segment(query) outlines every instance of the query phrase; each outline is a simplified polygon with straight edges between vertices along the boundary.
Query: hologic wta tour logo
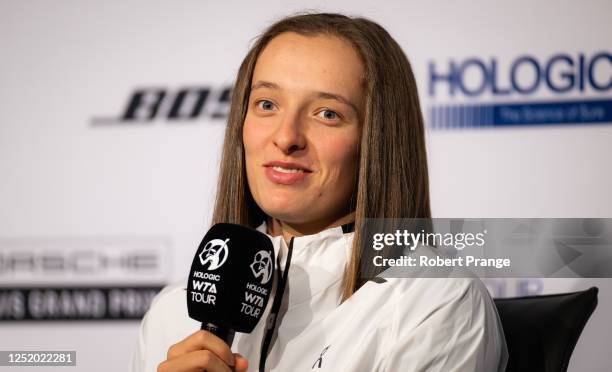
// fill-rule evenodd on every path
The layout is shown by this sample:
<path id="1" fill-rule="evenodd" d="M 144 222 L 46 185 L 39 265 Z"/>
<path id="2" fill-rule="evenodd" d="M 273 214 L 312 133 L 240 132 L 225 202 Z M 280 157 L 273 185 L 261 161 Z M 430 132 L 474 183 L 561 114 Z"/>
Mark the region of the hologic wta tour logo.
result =
<path id="1" fill-rule="evenodd" d="M 253 262 L 250 266 L 254 276 L 257 278 L 261 277 L 260 279 L 262 285 L 268 283 L 272 275 L 272 259 L 270 253 L 266 251 L 262 250 L 257 252 L 254 258 Z"/>
<path id="2" fill-rule="evenodd" d="M 427 86 L 431 104 L 428 108 L 428 123 L 434 129 L 474 128 L 504 126 L 578 124 L 612 124 L 612 54 L 600 51 L 592 53 L 560 53 L 541 58 L 529 55 L 521 55 L 513 59 L 483 58 L 476 57 L 461 59 L 437 60 L 429 62 Z"/>
<path id="3" fill-rule="evenodd" d="M 199 255 L 199 259 L 202 266 L 205 268 L 208 263 L 208 270 L 210 271 L 215 270 L 222 266 L 226 262 L 228 255 L 228 250 L 227 243 L 229 239 L 222 240 L 220 239 L 213 239 L 206 243 L 206 244 Z"/>

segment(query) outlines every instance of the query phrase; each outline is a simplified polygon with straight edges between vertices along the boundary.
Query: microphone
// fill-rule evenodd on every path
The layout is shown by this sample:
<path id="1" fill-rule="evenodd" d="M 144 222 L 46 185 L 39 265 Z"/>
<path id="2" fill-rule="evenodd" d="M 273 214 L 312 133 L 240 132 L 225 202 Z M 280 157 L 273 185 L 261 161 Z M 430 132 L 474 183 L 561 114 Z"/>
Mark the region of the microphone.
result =
<path id="1" fill-rule="evenodd" d="M 275 266 L 272 242 L 266 235 L 256 230 L 235 224 L 220 223 L 211 227 L 204 237 L 197 250 L 192 263 L 187 285 L 187 304 L 189 316 L 195 320 L 202 322 L 202 329 L 209 331 L 222 339 L 231 347 L 235 332 L 251 333 L 263 314 L 271 293 Z"/>

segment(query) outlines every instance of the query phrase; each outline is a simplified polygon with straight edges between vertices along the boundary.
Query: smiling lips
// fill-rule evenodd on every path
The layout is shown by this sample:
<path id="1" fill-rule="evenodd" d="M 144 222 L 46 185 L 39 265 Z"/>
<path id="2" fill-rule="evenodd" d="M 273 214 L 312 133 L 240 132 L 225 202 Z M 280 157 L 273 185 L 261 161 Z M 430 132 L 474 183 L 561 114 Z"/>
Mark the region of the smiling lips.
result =
<path id="1" fill-rule="evenodd" d="M 313 171 L 308 168 L 299 164 L 286 162 L 275 161 L 264 164 L 266 177 L 273 183 L 284 185 L 292 185 L 303 181 Z"/>

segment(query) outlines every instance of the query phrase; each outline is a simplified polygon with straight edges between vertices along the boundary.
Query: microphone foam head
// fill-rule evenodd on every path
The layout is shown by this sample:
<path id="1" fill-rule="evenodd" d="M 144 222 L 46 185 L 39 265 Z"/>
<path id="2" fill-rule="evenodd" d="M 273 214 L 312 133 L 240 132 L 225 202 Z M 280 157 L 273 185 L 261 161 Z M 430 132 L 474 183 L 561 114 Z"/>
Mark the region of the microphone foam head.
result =
<path id="1" fill-rule="evenodd" d="M 239 225 L 222 223 L 213 226 L 205 235 L 193 259 L 187 286 L 187 301 L 189 317 L 204 323 L 208 322 L 227 327 L 236 331 L 248 333 L 252 331 L 263 314 L 271 292 L 275 267 L 274 253 L 271 240 L 264 234 L 256 230 Z"/>

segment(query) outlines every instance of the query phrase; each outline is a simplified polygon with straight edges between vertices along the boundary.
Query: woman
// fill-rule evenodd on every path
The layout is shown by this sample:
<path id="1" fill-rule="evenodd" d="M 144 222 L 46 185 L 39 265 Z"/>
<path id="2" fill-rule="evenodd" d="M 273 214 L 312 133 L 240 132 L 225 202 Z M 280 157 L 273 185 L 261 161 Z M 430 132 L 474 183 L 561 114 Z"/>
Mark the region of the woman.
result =
<path id="1" fill-rule="evenodd" d="M 165 288 L 154 301 L 142 324 L 133 371 L 270 371 L 504 371 L 507 356 L 504 339 L 495 308 L 482 283 L 471 279 L 399 279 L 363 281 L 378 273 L 363 257 L 361 229 L 366 218 L 430 217 L 424 131 L 414 78 L 409 64 L 400 47 L 383 28 L 371 21 L 334 14 L 309 14 L 286 18 L 269 27 L 250 50 L 238 73 L 224 145 L 216 205 L 212 221 L 236 223 L 258 228 L 272 238 L 280 269 L 289 277 L 282 292 L 277 279 L 273 301 L 279 304 L 278 314 L 270 315 L 271 304 L 252 334 L 237 334 L 231 349 L 212 334 L 198 330 L 200 325 L 187 316 L 183 283 Z"/>

